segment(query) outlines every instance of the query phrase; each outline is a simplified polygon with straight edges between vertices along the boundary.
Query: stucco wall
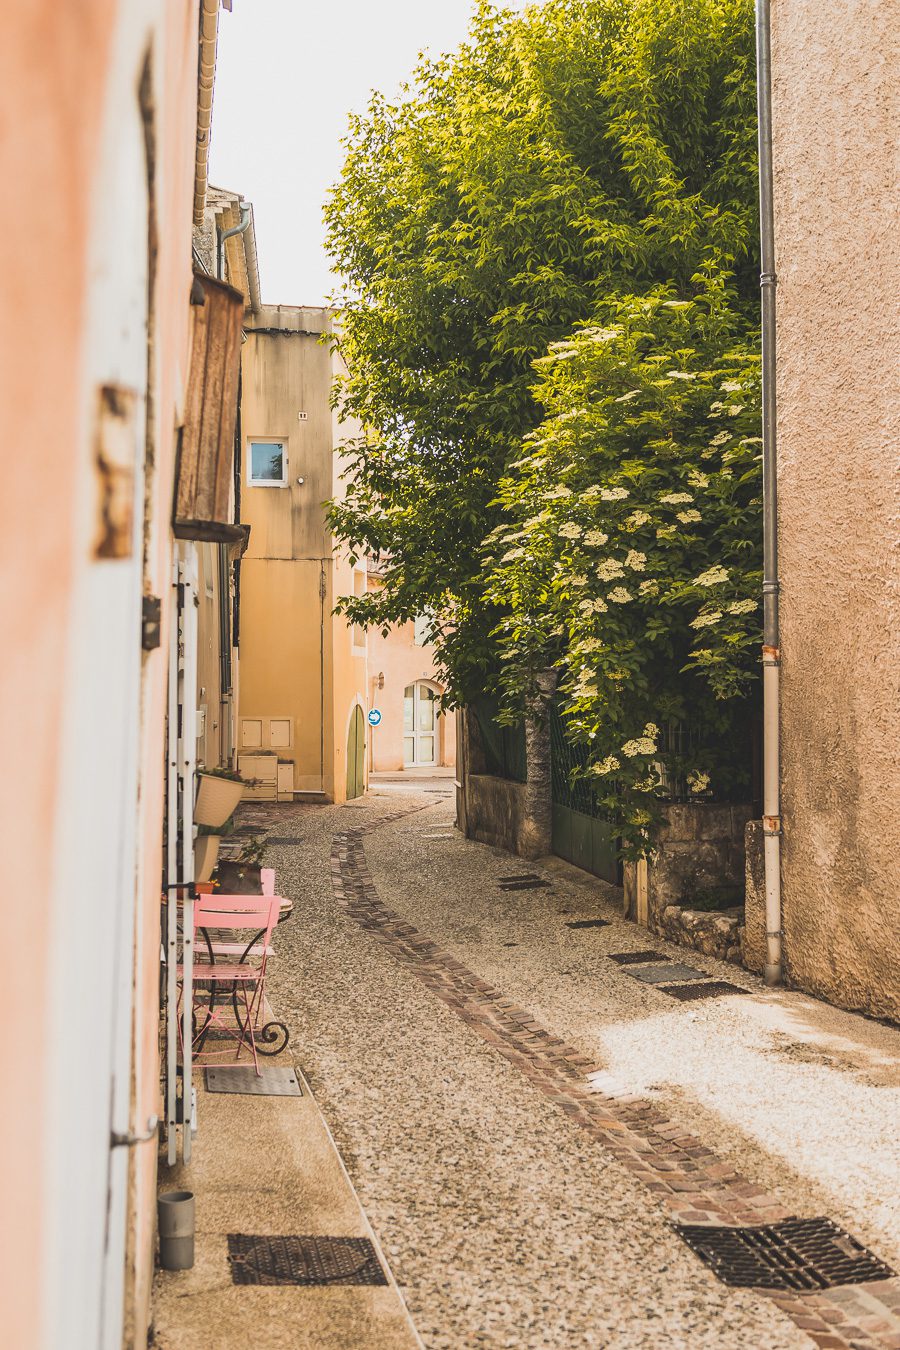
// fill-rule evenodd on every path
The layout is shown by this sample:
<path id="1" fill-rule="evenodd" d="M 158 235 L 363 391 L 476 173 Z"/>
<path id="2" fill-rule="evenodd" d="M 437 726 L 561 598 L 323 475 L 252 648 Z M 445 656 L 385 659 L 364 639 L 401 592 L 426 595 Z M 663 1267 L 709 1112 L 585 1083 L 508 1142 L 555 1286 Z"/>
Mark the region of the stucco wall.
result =
<path id="1" fill-rule="evenodd" d="M 382 712 L 382 721 L 371 737 L 373 770 L 377 772 L 403 771 L 404 766 L 404 689 L 419 680 L 429 681 L 439 692 L 443 689 L 436 677 L 434 645 L 415 646 L 412 622 L 390 628 L 385 638 L 379 630 L 370 630 L 368 636 L 369 660 L 369 691 L 372 704 Z M 456 762 L 456 714 L 451 712 L 438 717 L 436 765 L 454 767 Z M 377 685 L 379 674 L 384 676 L 383 688 Z"/>
<path id="2" fill-rule="evenodd" d="M 2 292 L 8 323 L 0 369 L 0 393 L 11 452 L 4 460 L 5 523 L 1 541 L 0 594 L 8 655 L 0 667 L 0 701 L 7 768 L 0 817 L 13 847 L 4 855 L 7 890 L 28 904 L 7 906 L 5 935 L 18 956 L 8 980 L 7 999 L 28 1021 L 3 1038 L 3 1081 L 15 1083 L 16 1105 L 0 1117 L 0 1166 L 7 1223 L 0 1225 L 0 1292 L 4 1342 L 23 1350 L 37 1346 L 118 1344 L 125 1261 L 124 1172 L 128 1172 L 128 1278 L 124 1290 L 126 1335 L 143 1340 L 152 1267 L 156 1151 L 152 1145 L 114 1155 L 114 1203 L 107 1202 L 112 1067 L 118 1066 L 113 1127 L 145 1122 L 159 1106 L 157 1037 L 167 606 L 160 649 L 140 654 L 140 591 L 166 599 L 170 582 L 170 519 L 174 440 L 186 371 L 197 62 L 196 0 L 92 0 L 66 7 L 40 1 L 9 10 L 0 51 L 3 174 L 20 196 L 7 224 Z M 98 387 L 106 383 L 135 391 L 134 532 L 128 557 L 95 558 L 98 492 L 94 459 Z M 149 297 L 153 350 L 148 362 L 149 231 L 145 131 L 153 126 L 156 277 Z M 100 1273 L 107 1229 L 109 1252 L 106 1310 Z"/>
<path id="3" fill-rule="evenodd" d="M 775 192 L 778 289 L 779 471 L 783 681 L 784 952 L 790 980 L 842 1004 L 900 1018 L 900 851 L 896 846 L 900 805 L 900 595 L 897 456 L 900 433 L 900 167 L 896 132 L 900 122 L 900 30 L 896 0 L 774 0 L 773 23 Z"/>

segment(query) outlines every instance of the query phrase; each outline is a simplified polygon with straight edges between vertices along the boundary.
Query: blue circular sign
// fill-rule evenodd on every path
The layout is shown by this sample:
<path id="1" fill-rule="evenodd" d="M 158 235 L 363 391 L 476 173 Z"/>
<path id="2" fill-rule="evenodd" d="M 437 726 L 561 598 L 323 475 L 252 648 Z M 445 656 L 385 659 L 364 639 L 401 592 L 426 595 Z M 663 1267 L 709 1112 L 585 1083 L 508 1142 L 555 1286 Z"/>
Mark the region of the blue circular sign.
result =
<path id="1" fill-rule="evenodd" d="M 370 725 L 374 727 L 379 725 L 382 720 L 382 714 L 380 710 L 376 709 L 371 709 L 368 713 L 368 721 Z"/>

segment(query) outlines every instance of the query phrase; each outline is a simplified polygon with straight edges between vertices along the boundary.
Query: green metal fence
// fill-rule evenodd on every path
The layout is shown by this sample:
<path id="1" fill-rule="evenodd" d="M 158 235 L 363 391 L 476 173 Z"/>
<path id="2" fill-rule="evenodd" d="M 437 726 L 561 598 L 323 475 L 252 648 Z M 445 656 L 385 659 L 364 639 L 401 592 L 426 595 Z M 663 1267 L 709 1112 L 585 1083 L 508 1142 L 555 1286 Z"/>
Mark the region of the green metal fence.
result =
<path id="1" fill-rule="evenodd" d="M 610 822 L 605 816 L 588 780 L 573 776 L 573 771 L 586 765 L 588 757 L 587 748 L 568 739 L 564 721 L 557 705 L 553 703 L 550 710 L 550 727 L 553 813 L 552 840 L 554 854 L 615 885 L 620 882 L 620 869 L 617 857 L 617 840 Z"/>
<path id="2" fill-rule="evenodd" d="M 485 755 L 487 774 L 518 782 L 525 782 L 527 778 L 527 767 L 524 723 L 513 726 L 502 725 L 497 721 L 498 705 L 495 700 L 483 699 L 471 705 L 478 725 Z"/>

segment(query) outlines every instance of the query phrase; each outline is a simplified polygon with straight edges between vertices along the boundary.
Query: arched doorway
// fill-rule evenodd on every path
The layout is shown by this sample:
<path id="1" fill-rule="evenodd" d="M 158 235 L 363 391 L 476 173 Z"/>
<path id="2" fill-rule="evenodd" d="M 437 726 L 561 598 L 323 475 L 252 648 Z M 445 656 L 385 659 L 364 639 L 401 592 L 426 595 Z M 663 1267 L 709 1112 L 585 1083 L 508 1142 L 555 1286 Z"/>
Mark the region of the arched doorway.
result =
<path id="1" fill-rule="evenodd" d="M 361 796 L 365 788 L 365 760 L 366 738 L 365 721 L 362 709 L 357 703 L 352 712 L 348 734 L 347 755 L 347 776 L 346 795 L 348 800 Z"/>
<path id="2" fill-rule="evenodd" d="M 438 693 L 429 682 L 419 681 L 407 686 L 404 691 L 403 744 L 404 767 L 437 765 L 440 757 L 438 739 L 439 734 L 437 708 Z"/>

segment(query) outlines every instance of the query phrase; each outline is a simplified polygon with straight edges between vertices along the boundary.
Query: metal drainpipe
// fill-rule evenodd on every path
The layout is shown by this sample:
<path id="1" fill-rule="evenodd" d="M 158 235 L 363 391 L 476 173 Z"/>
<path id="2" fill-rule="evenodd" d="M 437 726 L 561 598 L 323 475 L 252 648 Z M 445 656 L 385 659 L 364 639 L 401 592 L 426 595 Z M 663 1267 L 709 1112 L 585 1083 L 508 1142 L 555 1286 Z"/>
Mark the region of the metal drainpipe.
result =
<path id="1" fill-rule="evenodd" d="M 756 33 L 759 156 L 762 372 L 763 492 L 763 696 L 764 701 L 763 798 L 766 930 L 765 983 L 771 987 L 782 983 L 781 812 L 780 789 L 780 647 L 777 510 L 776 292 L 772 141 L 770 0 L 756 0 Z"/>
<path id="2" fill-rule="evenodd" d="M 222 232 L 217 225 L 216 231 L 217 237 L 217 279 L 223 279 L 222 270 L 224 258 L 223 250 L 225 241 L 229 238 L 247 230 L 251 220 L 251 209 L 249 203 L 242 201 L 240 205 L 241 213 L 241 219 L 239 225 Z"/>

